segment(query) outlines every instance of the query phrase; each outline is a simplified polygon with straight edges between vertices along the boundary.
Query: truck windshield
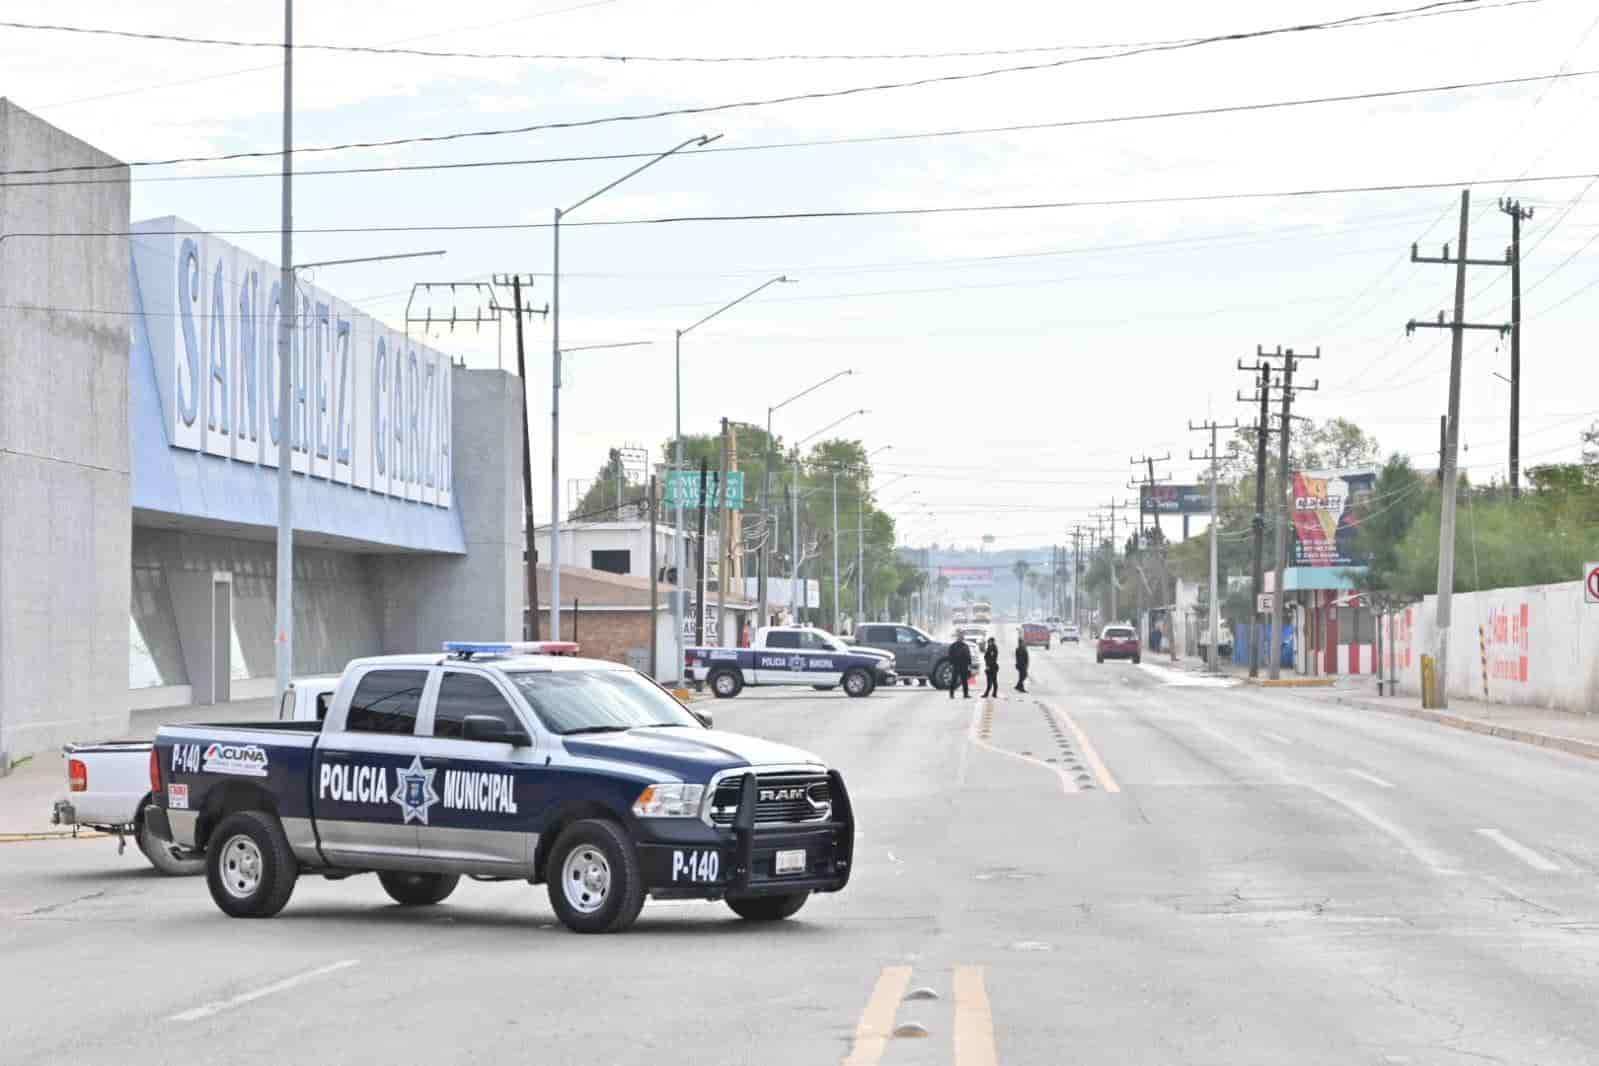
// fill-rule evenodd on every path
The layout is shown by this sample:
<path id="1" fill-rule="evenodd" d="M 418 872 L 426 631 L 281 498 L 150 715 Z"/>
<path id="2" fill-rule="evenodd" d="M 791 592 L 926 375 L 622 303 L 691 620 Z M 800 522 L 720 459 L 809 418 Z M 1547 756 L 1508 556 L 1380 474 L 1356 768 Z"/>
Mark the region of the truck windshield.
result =
<path id="1" fill-rule="evenodd" d="M 515 684 L 545 728 L 556 734 L 609 731 L 652 726 L 683 726 L 701 728 L 700 723 L 672 697 L 641 676 L 618 670 L 576 671 L 508 671 L 506 676 Z"/>

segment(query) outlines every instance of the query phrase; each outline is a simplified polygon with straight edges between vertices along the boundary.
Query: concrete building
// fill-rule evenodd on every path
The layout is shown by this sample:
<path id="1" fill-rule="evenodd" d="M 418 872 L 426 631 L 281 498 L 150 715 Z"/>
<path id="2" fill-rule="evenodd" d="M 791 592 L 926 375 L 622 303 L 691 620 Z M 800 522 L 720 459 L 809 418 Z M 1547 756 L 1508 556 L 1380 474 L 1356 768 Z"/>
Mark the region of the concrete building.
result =
<path id="1" fill-rule="evenodd" d="M 501 371 L 471 370 L 307 283 L 284 297 L 278 268 L 175 217 L 130 224 L 127 184 L 62 184 L 0 189 L 0 626 L 0 753 L 16 755 L 120 734 L 132 708 L 219 702 L 271 693 L 274 661 L 278 440 L 286 432 L 292 443 L 295 544 L 294 674 L 335 672 L 354 656 L 431 649 L 446 639 L 518 636 L 523 598 L 520 464 L 521 382 Z M 0 169 L 115 165 L 115 161 L 0 100 Z M 279 410 L 277 337 L 281 314 L 293 315 L 290 410 Z M 50 239 L 44 233 L 105 233 L 105 238 Z"/>
<path id="2" fill-rule="evenodd" d="M 642 578 L 649 577 L 650 544 L 649 523 L 645 521 L 612 521 L 562 524 L 561 557 L 577 567 Z M 657 522 L 655 535 L 658 566 L 666 571 L 675 565 L 674 545 L 676 541 L 676 532 L 670 521 Z M 550 535 L 547 527 L 535 535 L 539 559 L 550 558 Z M 695 537 L 685 531 L 684 540 L 690 578 L 693 573 Z M 565 578 L 565 566 L 563 562 L 563 586 Z"/>

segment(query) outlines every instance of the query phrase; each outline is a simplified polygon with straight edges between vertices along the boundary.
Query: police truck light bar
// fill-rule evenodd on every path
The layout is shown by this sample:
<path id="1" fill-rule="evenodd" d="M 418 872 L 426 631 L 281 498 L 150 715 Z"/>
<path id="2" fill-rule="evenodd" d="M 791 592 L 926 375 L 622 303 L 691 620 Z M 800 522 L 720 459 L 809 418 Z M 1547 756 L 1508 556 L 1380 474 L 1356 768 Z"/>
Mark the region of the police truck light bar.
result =
<path id="1" fill-rule="evenodd" d="M 443 643 L 443 651 L 462 660 L 469 660 L 474 656 L 541 655 L 553 655 L 576 656 L 581 648 L 576 642 L 566 641 L 477 642 L 470 641 L 448 641 Z"/>

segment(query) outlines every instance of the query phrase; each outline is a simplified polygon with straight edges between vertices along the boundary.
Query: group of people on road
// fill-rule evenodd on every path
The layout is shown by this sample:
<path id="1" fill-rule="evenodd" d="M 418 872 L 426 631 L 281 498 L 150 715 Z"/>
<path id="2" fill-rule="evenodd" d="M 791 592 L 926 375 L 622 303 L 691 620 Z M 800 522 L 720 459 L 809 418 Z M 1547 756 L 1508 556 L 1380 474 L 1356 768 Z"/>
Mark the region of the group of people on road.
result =
<path id="1" fill-rule="evenodd" d="M 949 659 L 952 666 L 949 694 L 952 700 L 958 685 L 964 698 L 969 698 L 969 677 L 973 663 L 971 650 L 963 638 L 958 635 L 949 647 Z M 999 649 L 995 638 L 990 637 L 982 650 L 986 682 L 982 697 L 998 697 Z M 1026 645 L 1019 634 L 1015 653 L 1015 666 L 1017 673 L 1016 691 L 1026 693 L 1025 685 L 1030 657 Z"/>

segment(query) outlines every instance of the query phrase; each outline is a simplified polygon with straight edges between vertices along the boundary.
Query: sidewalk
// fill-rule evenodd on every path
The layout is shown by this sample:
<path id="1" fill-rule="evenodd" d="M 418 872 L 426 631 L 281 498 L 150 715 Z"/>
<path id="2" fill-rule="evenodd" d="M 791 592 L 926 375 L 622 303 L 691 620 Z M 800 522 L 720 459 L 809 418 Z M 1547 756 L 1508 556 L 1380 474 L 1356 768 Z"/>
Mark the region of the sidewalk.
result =
<path id="1" fill-rule="evenodd" d="M 0 838 L 39 834 L 50 837 L 71 836 L 71 829 L 50 824 L 50 815 L 54 801 L 67 796 L 64 757 L 60 749 L 37 754 L 0 780 Z M 268 698 L 209 705 L 190 705 L 134 711 L 124 738 L 150 739 L 161 725 L 184 722 L 229 722 L 273 719 L 275 712 L 273 700 Z M 83 742 L 123 738 L 84 737 Z"/>
<path id="2" fill-rule="evenodd" d="M 1590 715 L 1547 708 L 1490 703 L 1451 696 L 1448 710 L 1432 710 L 1421 708 L 1419 695 L 1378 696 L 1374 675 L 1348 676 L 1339 674 L 1328 688 L 1285 688 L 1299 697 L 1423 719 L 1445 726 L 1554 749 L 1592 759 L 1599 759 L 1599 715 Z M 1247 677 L 1247 668 L 1224 663 L 1223 675 L 1240 679 Z M 1205 667 L 1196 657 L 1179 660 L 1177 666 L 1198 672 Z"/>

